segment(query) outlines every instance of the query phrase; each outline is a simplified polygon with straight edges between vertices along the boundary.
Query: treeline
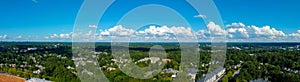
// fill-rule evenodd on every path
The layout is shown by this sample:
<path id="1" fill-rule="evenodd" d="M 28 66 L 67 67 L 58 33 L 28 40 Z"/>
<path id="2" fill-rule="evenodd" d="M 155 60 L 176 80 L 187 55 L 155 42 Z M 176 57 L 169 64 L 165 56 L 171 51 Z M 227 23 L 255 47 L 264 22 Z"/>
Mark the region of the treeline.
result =
<path id="1" fill-rule="evenodd" d="M 225 66 L 227 69 L 227 75 L 224 76 L 222 80 L 224 82 L 234 82 L 232 81 L 239 82 L 248 81 L 260 79 L 268 79 L 269 81 L 276 82 L 284 82 L 282 81 L 289 82 L 300 82 L 300 77 L 299 73 L 294 73 L 290 71 L 287 71 L 287 69 L 290 69 L 295 71 L 300 70 L 300 51 L 293 51 L 274 49 L 269 49 L 261 50 L 257 49 L 247 50 L 235 50 L 229 49 L 227 53 L 227 57 L 226 61 Z M 233 67 L 239 65 L 237 64 L 241 64 L 241 67 L 234 69 Z M 236 75 L 234 75 L 235 71 L 236 73 L 237 71 L 241 71 Z"/>

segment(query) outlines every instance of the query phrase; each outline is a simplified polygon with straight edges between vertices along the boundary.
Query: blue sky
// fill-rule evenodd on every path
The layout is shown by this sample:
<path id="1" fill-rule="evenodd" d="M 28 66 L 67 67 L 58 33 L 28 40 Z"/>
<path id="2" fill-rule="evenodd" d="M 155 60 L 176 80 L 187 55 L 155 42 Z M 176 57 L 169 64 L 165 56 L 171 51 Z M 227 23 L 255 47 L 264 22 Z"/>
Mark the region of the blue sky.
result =
<path id="1" fill-rule="evenodd" d="M 0 10 L 2 11 L 0 14 L 0 40 L 34 40 L 57 41 L 61 41 L 70 39 L 69 35 L 72 35 L 73 27 L 78 12 L 84 0 L 3 0 L 0 4 Z M 229 38 L 233 41 L 246 39 L 236 35 L 238 35 L 244 34 L 247 39 L 255 40 L 256 37 L 261 37 L 263 36 L 272 41 L 281 39 L 283 38 L 292 41 L 299 40 L 296 38 L 300 38 L 300 32 L 296 31 L 300 29 L 300 11 L 299 0 L 222 0 L 213 0 L 215 3 L 222 17 L 224 24 L 233 31 L 229 32 Z M 190 28 L 196 32 L 198 32 L 199 36 L 207 36 L 206 32 L 201 34 L 207 25 L 203 21 L 201 17 L 194 17 L 199 14 L 186 2 L 182 0 L 175 1 L 173 0 L 127 0 L 118 0 L 109 7 L 101 20 L 96 32 L 102 37 L 102 40 L 108 40 L 103 38 L 109 36 L 114 32 L 125 31 L 130 34 L 138 34 L 131 32 L 132 28 L 142 27 L 142 23 L 151 22 L 158 22 L 162 24 L 151 31 L 160 30 L 162 26 L 166 26 L 170 32 L 173 25 L 179 28 L 172 28 L 174 29 L 180 29 L 179 27 L 186 27 L 188 30 L 189 25 L 182 22 L 180 16 L 176 16 L 172 10 L 168 11 L 169 10 L 159 7 L 145 7 L 135 12 L 139 16 L 131 15 L 127 16 L 131 19 L 119 24 L 115 23 L 130 10 L 144 4 L 163 4 L 172 9 L 178 9 L 180 14 L 192 25 L 199 26 Z M 156 36 L 154 32 L 146 32 L 148 25 L 140 32 L 145 32 L 149 34 L 153 34 Z M 143 21 L 141 17 L 148 17 L 147 20 Z M 240 28 L 247 30 L 247 35 L 244 30 Z M 153 18 L 153 21 L 151 21 L 149 18 Z"/>

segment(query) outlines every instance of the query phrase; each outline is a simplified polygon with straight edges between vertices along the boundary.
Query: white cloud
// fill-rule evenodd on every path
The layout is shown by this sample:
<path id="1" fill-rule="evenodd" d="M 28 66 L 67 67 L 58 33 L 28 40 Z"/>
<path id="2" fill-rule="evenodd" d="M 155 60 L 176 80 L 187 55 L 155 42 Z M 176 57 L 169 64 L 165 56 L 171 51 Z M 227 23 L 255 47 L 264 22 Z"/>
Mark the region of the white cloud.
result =
<path id="1" fill-rule="evenodd" d="M 161 36 L 167 34 L 167 33 L 169 30 L 170 29 L 166 26 L 159 27 L 153 26 L 148 27 L 150 28 L 143 30 L 145 31 L 140 31 L 146 33 L 146 34 L 155 35 L 160 35 Z"/>
<path id="2" fill-rule="evenodd" d="M 49 38 L 58 38 L 58 35 L 56 34 L 52 34 L 52 36 L 51 34 Z"/>
<path id="3" fill-rule="evenodd" d="M 136 32 L 136 35 L 145 35 L 147 33 L 144 31 L 140 31 Z"/>
<path id="4" fill-rule="evenodd" d="M 209 33 L 205 30 L 198 30 L 200 31 L 196 32 L 197 38 L 202 39 L 206 39 L 208 34 Z"/>
<path id="5" fill-rule="evenodd" d="M 244 24 L 239 22 L 240 23 L 233 23 L 225 26 L 228 28 L 244 28 L 246 26 Z"/>
<path id="6" fill-rule="evenodd" d="M 292 33 L 288 35 L 288 36 L 292 38 L 296 38 L 299 39 L 300 37 L 300 30 L 296 30 L 298 31 L 296 33 Z"/>
<path id="7" fill-rule="evenodd" d="M 138 31 L 137 34 L 145 34 L 149 35 L 164 36 L 174 35 L 179 36 L 181 35 L 186 36 L 193 36 L 192 29 L 190 28 L 181 27 L 177 27 L 173 26 L 174 27 L 161 26 L 163 27 L 150 26 L 150 27 L 146 29 L 143 31 Z"/>
<path id="8" fill-rule="evenodd" d="M 201 29 L 195 33 L 193 32 L 191 28 L 187 27 L 178 27 L 174 26 L 170 27 L 166 26 L 149 26 L 149 27 L 142 30 L 139 30 L 135 31 L 132 29 L 123 27 L 122 25 L 115 26 L 111 28 L 107 29 L 103 29 L 97 34 L 93 33 L 93 31 L 89 31 L 85 33 L 81 33 L 77 34 L 84 38 L 93 36 L 94 35 L 97 40 L 105 41 L 109 41 L 113 39 L 114 38 L 123 40 L 129 37 L 133 41 L 177 41 L 176 36 L 182 36 L 190 38 L 193 38 L 194 35 L 197 35 L 198 40 L 201 41 L 210 41 L 211 38 L 210 35 L 221 35 L 221 36 L 226 34 L 228 38 L 227 41 L 239 41 L 237 42 L 246 41 L 254 41 L 252 42 L 261 41 L 279 41 L 296 40 L 300 39 L 300 28 L 297 32 L 289 34 L 286 34 L 282 31 L 276 29 L 269 26 L 258 27 L 254 25 L 252 25 L 248 26 L 242 23 L 234 23 L 226 25 L 226 30 L 224 30 L 221 26 L 216 24 L 213 22 L 209 22 L 207 25 L 207 29 Z M 53 34 L 44 38 L 49 39 L 69 39 L 73 36 L 75 36 L 76 35 L 71 33 L 67 33 L 65 34 Z M 0 39 L 6 38 L 8 36 L 6 35 L 4 36 L 0 36 Z M 294 38 L 292 39 L 289 38 Z"/>
<path id="9" fill-rule="evenodd" d="M 60 38 L 63 38 L 68 39 L 66 38 L 71 38 L 71 34 L 60 34 Z"/>
<path id="10" fill-rule="evenodd" d="M 6 34 L 2 36 L 0 36 L 0 39 L 7 39 L 7 34 Z"/>
<path id="11" fill-rule="evenodd" d="M 100 35 L 96 35 L 96 40 L 105 40 L 104 37 L 105 36 Z"/>
<path id="12" fill-rule="evenodd" d="M 280 38 L 285 38 L 286 34 L 282 31 L 277 30 L 274 28 L 272 28 L 269 26 L 258 27 L 254 25 L 247 26 L 242 23 L 231 23 L 233 24 L 226 25 L 228 36 L 229 38 L 233 40 L 234 39 L 242 39 L 246 41 L 251 39 L 252 40 L 276 40 Z"/>
<path id="13" fill-rule="evenodd" d="M 72 33 L 68 33 L 64 34 L 53 34 L 49 36 L 46 36 L 45 39 L 70 39 L 72 37 Z"/>
<path id="14" fill-rule="evenodd" d="M 279 31 L 274 28 L 272 28 L 269 26 L 264 26 L 260 28 L 253 25 L 252 26 L 248 26 L 248 28 L 249 28 L 251 33 L 254 33 L 254 35 L 256 38 L 259 37 L 264 37 L 268 38 L 273 39 L 280 37 L 283 37 L 287 35 L 282 31 Z"/>
<path id="15" fill-rule="evenodd" d="M 114 26 L 114 27 L 107 30 L 100 30 L 100 34 L 102 35 L 106 35 L 119 36 L 129 36 L 133 34 L 134 32 L 134 30 L 133 29 L 129 29 L 125 28 L 121 25 L 117 25 L 119 26 Z"/>
<path id="16" fill-rule="evenodd" d="M 181 27 L 172 27 L 170 28 L 171 32 L 169 33 L 172 33 L 176 35 L 180 35 L 189 36 L 193 36 L 194 34 L 192 31 L 192 29 L 188 27 L 189 28 Z"/>
<path id="17" fill-rule="evenodd" d="M 225 35 L 226 33 L 227 32 L 220 27 L 222 26 L 217 25 L 213 22 L 209 22 L 207 26 L 208 32 L 209 34 L 218 35 Z"/>
<path id="18" fill-rule="evenodd" d="M 106 30 L 105 31 L 101 30 L 100 31 L 100 35 L 107 35 L 105 36 L 110 35 L 110 32 Z"/>
<path id="19" fill-rule="evenodd" d="M 93 31 L 91 30 L 87 32 L 86 35 L 87 36 L 91 36 L 95 33 L 91 32 Z"/>
<path id="20" fill-rule="evenodd" d="M 206 18 L 206 15 L 200 14 L 195 16 L 193 17 L 195 18 Z"/>
<path id="21" fill-rule="evenodd" d="M 20 35 L 15 38 L 17 39 L 21 39 L 23 37 Z"/>
<path id="22" fill-rule="evenodd" d="M 97 28 L 97 26 L 95 25 L 90 25 L 87 27 L 92 28 Z"/>
<path id="23" fill-rule="evenodd" d="M 155 41 L 168 40 L 174 40 L 175 36 L 179 37 L 182 36 L 188 36 L 190 39 L 193 35 L 194 37 L 194 33 L 193 33 L 191 28 L 179 27 L 174 27 L 176 26 L 171 27 L 165 26 L 158 27 L 154 26 L 150 26 L 147 28 L 143 30 L 134 31 L 133 29 L 124 28 L 123 26 L 119 25 L 108 29 L 100 30 L 100 32 L 97 37 L 98 40 L 108 40 L 112 38 L 118 38 L 126 36 L 127 37 L 131 36 L 131 40 L 133 40 L 146 41 L 144 40 L 150 41 L 157 40 Z"/>
<path id="24" fill-rule="evenodd" d="M 247 30 L 244 24 L 242 23 L 231 23 L 233 24 L 226 25 L 228 36 L 228 37 L 233 38 L 249 38 L 249 35 Z"/>

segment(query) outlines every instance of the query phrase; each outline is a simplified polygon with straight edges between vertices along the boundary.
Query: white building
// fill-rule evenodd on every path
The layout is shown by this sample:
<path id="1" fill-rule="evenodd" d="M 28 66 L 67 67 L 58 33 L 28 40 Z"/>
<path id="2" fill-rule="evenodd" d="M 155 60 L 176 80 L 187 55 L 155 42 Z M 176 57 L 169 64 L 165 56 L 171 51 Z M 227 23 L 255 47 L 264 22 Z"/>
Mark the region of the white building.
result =
<path id="1" fill-rule="evenodd" d="M 219 69 L 212 71 L 208 74 L 207 74 L 205 78 L 202 78 L 197 81 L 199 82 L 217 82 L 222 78 L 225 73 L 225 70 L 227 69 L 223 68 L 219 68 Z"/>
<path id="2" fill-rule="evenodd" d="M 44 79 L 42 79 L 36 78 L 32 78 L 25 81 L 28 82 L 52 82 Z"/>

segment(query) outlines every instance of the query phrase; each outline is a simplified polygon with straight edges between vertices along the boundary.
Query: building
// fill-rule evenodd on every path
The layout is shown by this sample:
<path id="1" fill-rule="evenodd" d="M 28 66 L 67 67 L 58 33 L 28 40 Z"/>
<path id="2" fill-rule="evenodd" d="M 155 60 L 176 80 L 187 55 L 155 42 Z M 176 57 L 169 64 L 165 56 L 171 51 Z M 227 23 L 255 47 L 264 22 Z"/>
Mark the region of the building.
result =
<path id="1" fill-rule="evenodd" d="M 76 69 L 70 66 L 68 66 L 67 69 L 73 69 L 71 70 Z"/>
<path id="2" fill-rule="evenodd" d="M 52 82 L 44 79 L 35 78 L 31 78 L 25 81 L 28 82 Z"/>
<path id="3" fill-rule="evenodd" d="M 40 74 L 42 72 L 39 68 L 38 70 L 32 72 L 35 74 Z"/>
<path id="4" fill-rule="evenodd" d="M 39 48 L 27 48 L 28 51 L 34 51 L 38 49 Z"/>
<path id="5" fill-rule="evenodd" d="M 158 57 L 151 57 L 149 58 L 144 58 L 137 61 L 136 63 L 140 62 L 144 62 L 150 60 L 152 62 L 150 63 L 155 63 L 159 61 L 161 59 Z"/>
<path id="6" fill-rule="evenodd" d="M 164 59 L 161 61 L 166 62 L 171 62 L 173 60 L 171 59 Z"/>
<path id="7" fill-rule="evenodd" d="M 175 78 L 178 76 L 176 74 L 171 74 L 173 75 L 170 77 Z"/>
<path id="8" fill-rule="evenodd" d="M 201 78 L 196 82 L 217 82 L 224 76 L 225 72 L 226 69 L 224 68 L 220 68 L 218 69 L 217 69 L 213 71 L 209 72 L 210 73 L 205 76 L 207 77 Z"/>
<path id="9" fill-rule="evenodd" d="M 252 80 L 249 82 L 269 82 L 268 79 L 269 78 L 260 78 L 262 79 Z"/>
<path id="10" fill-rule="evenodd" d="M 107 70 L 110 71 L 115 71 L 117 69 L 113 67 L 108 67 Z"/>
<path id="11" fill-rule="evenodd" d="M 165 70 L 164 68 L 163 73 L 171 73 L 176 74 L 180 71 L 170 68 L 166 69 Z"/>

